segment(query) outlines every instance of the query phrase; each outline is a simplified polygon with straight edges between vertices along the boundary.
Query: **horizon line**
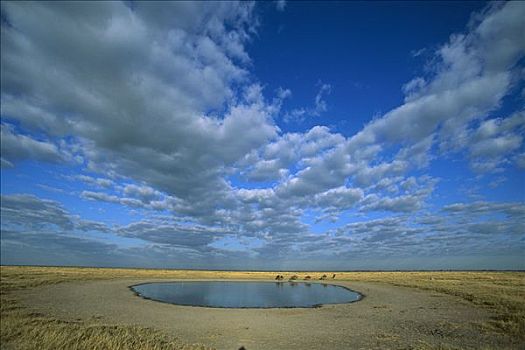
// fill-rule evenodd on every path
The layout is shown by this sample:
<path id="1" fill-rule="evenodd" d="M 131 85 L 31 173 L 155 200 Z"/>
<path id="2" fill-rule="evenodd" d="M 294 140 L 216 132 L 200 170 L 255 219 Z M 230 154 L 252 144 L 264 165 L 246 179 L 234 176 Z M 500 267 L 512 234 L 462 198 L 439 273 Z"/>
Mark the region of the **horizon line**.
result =
<path id="1" fill-rule="evenodd" d="M 85 268 L 114 269 L 126 269 L 130 270 L 134 269 L 143 270 L 162 270 L 185 271 L 213 271 L 230 272 L 337 272 L 341 273 L 348 272 L 525 272 L 525 269 L 391 269 L 393 270 L 369 269 L 343 270 L 285 270 L 241 269 L 217 269 L 195 268 L 172 268 L 150 267 L 130 267 L 108 266 L 69 265 L 49 265 L 27 264 L 0 264 L 0 267 L 41 267 L 64 268 Z"/>

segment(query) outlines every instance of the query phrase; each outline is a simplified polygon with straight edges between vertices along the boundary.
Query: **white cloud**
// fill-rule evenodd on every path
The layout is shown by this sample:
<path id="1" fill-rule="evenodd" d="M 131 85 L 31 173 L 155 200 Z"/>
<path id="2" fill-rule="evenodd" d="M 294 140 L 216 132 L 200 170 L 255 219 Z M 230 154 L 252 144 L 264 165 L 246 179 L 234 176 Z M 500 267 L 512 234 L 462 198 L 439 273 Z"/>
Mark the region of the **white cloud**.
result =
<path id="1" fill-rule="evenodd" d="M 434 66 L 435 75 L 429 79 L 417 77 L 404 87 L 409 96 L 405 104 L 387 113 L 382 117 L 372 122 L 350 140 L 349 148 L 353 150 L 368 144 L 384 142 L 390 143 L 401 142 L 416 143 L 436 133 L 443 148 L 454 147 L 454 142 L 470 121 L 482 118 L 499 106 L 502 98 L 510 90 L 513 73 L 512 69 L 525 52 L 525 46 L 520 38 L 525 26 L 518 17 L 525 14 L 525 8 L 520 3 L 509 3 L 499 7 L 495 6 L 483 17 L 471 25 L 470 32 L 464 35 L 453 35 L 448 43 L 442 46 L 437 52 L 438 64 Z M 503 41 L 505 48 L 503 53 L 495 55 L 495 47 L 499 47 Z"/>
<path id="2" fill-rule="evenodd" d="M 335 209 L 339 211 L 353 208 L 355 204 L 361 200 L 364 196 L 363 191 L 360 189 L 349 188 L 343 187 L 338 187 L 315 195 L 314 200 L 315 204 L 320 207 L 328 210 Z"/>
<path id="3" fill-rule="evenodd" d="M 507 135 L 481 141 L 477 143 L 471 147 L 471 153 L 473 157 L 480 156 L 485 156 L 492 157 L 497 156 L 501 154 L 506 154 L 519 148 L 522 142 L 522 137 L 515 135 Z"/>
<path id="4" fill-rule="evenodd" d="M 520 149 L 523 142 L 523 132 L 525 132 L 525 113 L 520 111 L 506 118 L 495 118 L 486 120 L 481 123 L 477 129 L 469 130 L 468 140 L 471 165 L 475 170 L 486 171 L 490 171 L 495 169 L 507 160 L 509 155 Z"/>
<path id="5" fill-rule="evenodd" d="M 116 203 L 120 203 L 120 198 L 117 196 L 113 195 L 109 195 L 105 193 L 100 192 L 86 191 L 82 191 L 81 196 L 83 198 L 90 200 L 96 200 L 105 202 Z"/>
<path id="6" fill-rule="evenodd" d="M 2 158 L 2 166 L 12 167 L 14 162 L 28 159 L 32 159 L 45 162 L 58 163 L 65 162 L 69 158 L 67 154 L 63 152 L 54 144 L 50 142 L 37 140 L 29 136 L 17 133 L 12 125 L 6 124 L 1 124 L 1 133 L 0 137 Z"/>
<path id="7" fill-rule="evenodd" d="M 421 209 L 421 200 L 417 196 L 409 195 L 404 195 L 397 197 L 392 198 L 388 197 L 381 198 L 374 194 L 371 194 L 365 198 L 364 203 L 363 210 L 368 211 L 372 210 L 379 211 L 404 212 L 413 212 Z"/>
<path id="8" fill-rule="evenodd" d="M 503 202 L 499 203 L 483 201 L 476 201 L 478 202 L 466 203 L 456 203 L 448 205 L 442 208 L 444 211 L 450 213 L 475 214 L 503 213 L 508 216 L 515 219 L 523 219 L 525 216 L 525 205 L 520 203 L 515 203 Z"/>
<path id="9" fill-rule="evenodd" d="M 284 11 L 284 10 L 286 6 L 286 0 L 277 0 L 276 3 L 276 9 L 279 11 Z"/>
<path id="10" fill-rule="evenodd" d="M 26 6 L 21 3 L 2 3 L 2 11 L 10 25 L 2 28 L 2 113 L 21 122 L 26 127 L 58 137 L 74 136 L 71 142 L 81 149 L 90 170 L 133 179 L 192 203 L 199 202 L 213 210 L 229 188 L 224 179 L 227 168 L 253 149 L 260 147 L 276 136 L 277 129 L 272 120 L 273 106 L 267 105 L 257 96 L 245 104 L 235 100 L 232 85 L 247 82 L 247 72 L 243 65 L 250 61 L 243 48 L 255 26 L 252 3 L 158 3 L 138 4 L 132 9 L 120 2 L 73 6 L 61 3 L 42 3 Z M 224 108 L 226 113 L 218 114 Z"/>
<path id="11" fill-rule="evenodd" d="M 71 177 L 71 178 L 75 180 L 79 180 L 87 184 L 98 187 L 108 188 L 114 185 L 114 183 L 112 180 L 104 178 L 97 178 L 85 175 L 78 175 Z"/>
<path id="12" fill-rule="evenodd" d="M 145 185 L 141 186 L 129 184 L 124 187 L 123 192 L 126 195 L 139 198 L 143 201 L 148 202 L 161 196 L 161 194 L 157 191 L 151 187 Z"/>
<path id="13" fill-rule="evenodd" d="M 523 154 L 519 154 L 516 158 L 516 163 L 518 167 L 524 169 L 525 167 L 525 153 L 521 153 Z"/>
<path id="14" fill-rule="evenodd" d="M 315 116 L 318 116 L 322 113 L 327 111 L 327 105 L 325 100 L 324 99 L 325 96 L 330 94 L 331 92 L 331 85 L 329 84 L 320 83 L 320 88 L 315 98 L 315 107 L 311 113 Z"/>
<path id="15" fill-rule="evenodd" d="M 314 99 L 313 106 L 304 108 L 304 107 L 294 109 L 286 113 L 283 118 L 284 122 L 288 123 L 292 121 L 299 122 L 304 121 L 306 117 L 319 117 L 322 113 L 326 112 L 328 107 L 326 102 L 325 97 L 331 93 L 331 86 L 332 85 L 320 82 L 317 84 L 320 86 L 318 91 Z"/>
<path id="16" fill-rule="evenodd" d="M 288 168 L 294 164 L 303 165 L 320 154 L 328 151 L 343 142 L 345 139 L 341 134 L 333 133 L 326 127 L 322 126 L 316 126 L 304 133 L 289 133 L 282 135 L 274 142 L 268 144 L 255 153 L 249 155 L 250 159 L 241 164 L 248 167 L 246 177 L 254 181 L 263 181 L 283 179 L 289 173 Z"/>
<path id="17" fill-rule="evenodd" d="M 2 231 L 7 230 L 13 230 L 38 231 L 54 229 L 65 232 L 69 232 L 73 230 L 79 230 L 83 231 L 94 230 L 102 231 L 107 230 L 106 226 L 100 223 L 85 220 L 81 219 L 77 216 L 70 214 L 60 203 L 50 200 L 42 199 L 33 195 L 21 194 L 1 195 L 1 221 Z"/>
<path id="18" fill-rule="evenodd" d="M 18 160 L 64 161 L 70 154 L 81 155 L 86 169 L 105 177 L 79 176 L 75 179 L 97 186 L 97 191 L 81 191 L 81 198 L 170 213 L 170 219 L 147 219 L 116 229 L 121 236 L 146 241 L 154 246 L 153 250 L 173 254 L 181 249 L 197 254 L 218 251 L 209 245 L 221 237 L 249 237 L 264 243 L 254 251 L 264 256 L 284 256 L 294 250 L 315 252 L 328 247 L 340 255 L 378 250 L 385 254 L 403 250 L 401 237 L 416 237 L 406 242 L 432 250 L 434 245 L 421 243 L 428 236 L 437 242 L 444 237 L 411 224 L 408 215 L 423 210 L 437 180 L 409 173 L 426 167 L 435 157 L 455 152 L 464 153 L 475 167 L 481 163 L 486 171 L 511 163 L 522 164 L 523 111 L 504 119 L 491 116 L 514 86 L 518 62 L 524 55 L 525 6 L 520 2 L 497 3 L 470 24 L 467 33 L 454 35 L 433 54 L 430 74 L 413 79 L 402 87 L 406 97 L 403 104 L 375 119 L 350 138 L 318 125 L 305 132 L 283 133 L 273 120 L 292 91 L 280 87 L 273 98 L 265 99 L 263 85 L 248 73 L 251 62 L 245 47 L 258 26 L 252 3 L 220 2 L 138 2 L 133 9 L 121 2 L 99 2 L 83 4 L 3 2 L 2 47 L 2 117 L 20 127 L 21 133 L 2 123 L 2 166 L 15 166 Z M 302 219 L 308 209 L 332 218 L 347 210 L 401 212 L 405 216 L 347 226 L 321 235 L 313 235 Z M 311 106 L 294 109 L 283 117 L 298 119 L 325 114 L 331 85 L 321 83 Z M 436 233 L 452 227 L 461 240 L 469 232 L 491 228 L 501 235 L 515 226 L 503 223 L 479 226 L 441 225 L 440 218 L 428 217 Z M 78 228 L 80 224 L 60 210 L 56 213 L 56 226 Z M 230 179 L 237 177 L 253 182 L 272 182 L 267 188 L 256 188 Z M 39 140 L 29 135 L 44 135 Z M 37 217 L 37 211 L 26 211 Z M 448 243 L 436 243 L 436 248 Z"/>

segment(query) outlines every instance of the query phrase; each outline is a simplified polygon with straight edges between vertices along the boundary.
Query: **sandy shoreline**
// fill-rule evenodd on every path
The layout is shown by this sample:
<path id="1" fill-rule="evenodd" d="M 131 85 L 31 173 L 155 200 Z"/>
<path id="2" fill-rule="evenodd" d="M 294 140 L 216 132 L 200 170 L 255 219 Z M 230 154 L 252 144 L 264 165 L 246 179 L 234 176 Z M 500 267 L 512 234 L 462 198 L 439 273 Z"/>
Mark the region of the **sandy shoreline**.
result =
<path id="1" fill-rule="evenodd" d="M 366 296 L 357 302 L 348 304 L 326 305 L 319 308 L 249 309 L 227 309 L 172 305 L 149 300 L 137 296 L 128 286 L 167 279 L 118 279 L 109 281 L 71 282 L 31 289 L 21 293 L 20 297 L 27 306 L 36 311 L 65 320 L 87 320 L 110 324 L 137 325 L 159 329 L 178 338 L 187 343 L 199 343 L 219 349 L 237 349 L 243 345 L 247 350 L 268 349 L 339 349 L 400 348 L 443 345 L 464 348 L 512 348 L 510 339 L 499 334 L 483 332 L 478 324 L 488 321 L 491 315 L 486 311 L 458 298 L 443 294 L 379 283 L 365 282 L 329 282 L 347 287 Z"/>

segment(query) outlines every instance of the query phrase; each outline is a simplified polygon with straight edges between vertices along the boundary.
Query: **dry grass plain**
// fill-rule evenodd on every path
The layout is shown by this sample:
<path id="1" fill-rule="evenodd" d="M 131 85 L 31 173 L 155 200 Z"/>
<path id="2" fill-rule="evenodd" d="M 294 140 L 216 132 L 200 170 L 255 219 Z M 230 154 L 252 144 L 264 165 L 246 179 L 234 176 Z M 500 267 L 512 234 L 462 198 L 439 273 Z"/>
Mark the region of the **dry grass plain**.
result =
<path id="1" fill-rule="evenodd" d="M 128 279 L 232 279 L 263 280 L 274 279 L 276 272 L 202 271 L 179 270 L 113 269 L 1 266 L 0 271 L 1 321 L 0 343 L 2 349 L 207 349 L 201 344 L 186 344 L 180 340 L 159 330 L 148 328 L 83 320 L 69 321 L 35 312 L 21 303 L 18 293 L 26 290 L 65 282 Z M 489 311 L 493 316 L 490 320 L 479 325 L 481 332 L 492 332 L 511 338 L 518 347 L 525 344 L 525 272 L 336 272 L 336 281 L 373 282 L 413 288 L 430 292 L 447 294 Z M 325 274 L 331 277 L 333 272 L 279 272 L 286 279 L 295 274 L 301 279 L 309 274 L 314 280 Z M 429 349 L 431 345 L 420 344 L 412 348 Z"/>

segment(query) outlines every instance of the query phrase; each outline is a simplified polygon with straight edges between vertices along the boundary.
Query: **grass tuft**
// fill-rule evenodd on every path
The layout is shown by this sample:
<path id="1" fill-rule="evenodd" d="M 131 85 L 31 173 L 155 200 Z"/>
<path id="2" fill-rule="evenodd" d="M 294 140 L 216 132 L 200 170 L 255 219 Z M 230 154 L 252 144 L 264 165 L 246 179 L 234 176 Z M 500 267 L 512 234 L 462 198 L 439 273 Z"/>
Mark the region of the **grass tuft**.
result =
<path id="1" fill-rule="evenodd" d="M 208 349 L 202 345 L 185 344 L 178 339 L 154 329 L 132 326 L 115 325 L 100 323 L 93 321 L 64 321 L 33 312 L 22 306 L 17 298 L 17 292 L 25 289 L 71 281 L 105 280 L 119 278 L 141 278 L 202 279 L 257 279 L 274 280 L 276 272 L 203 271 L 173 270 L 74 268 L 0 266 L 0 343 L 3 348 L 28 349 L 144 349 L 148 350 L 165 349 L 185 350 Z M 525 340 L 525 272 L 337 272 L 337 281 L 381 282 L 399 286 L 415 288 L 451 295 L 462 299 L 479 307 L 487 309 L 495 315 L 489 323 L 480 325 L 483 331 L 498 332 L 521 341 Z M 285 278 L 304 279 L 307 274 L 313 279 L 324 279 L 329 272 L 279 272 Z M 433 347 L 425 343 L 421 343 L 413 348 L 420 349 L 429 349 Z"/>

